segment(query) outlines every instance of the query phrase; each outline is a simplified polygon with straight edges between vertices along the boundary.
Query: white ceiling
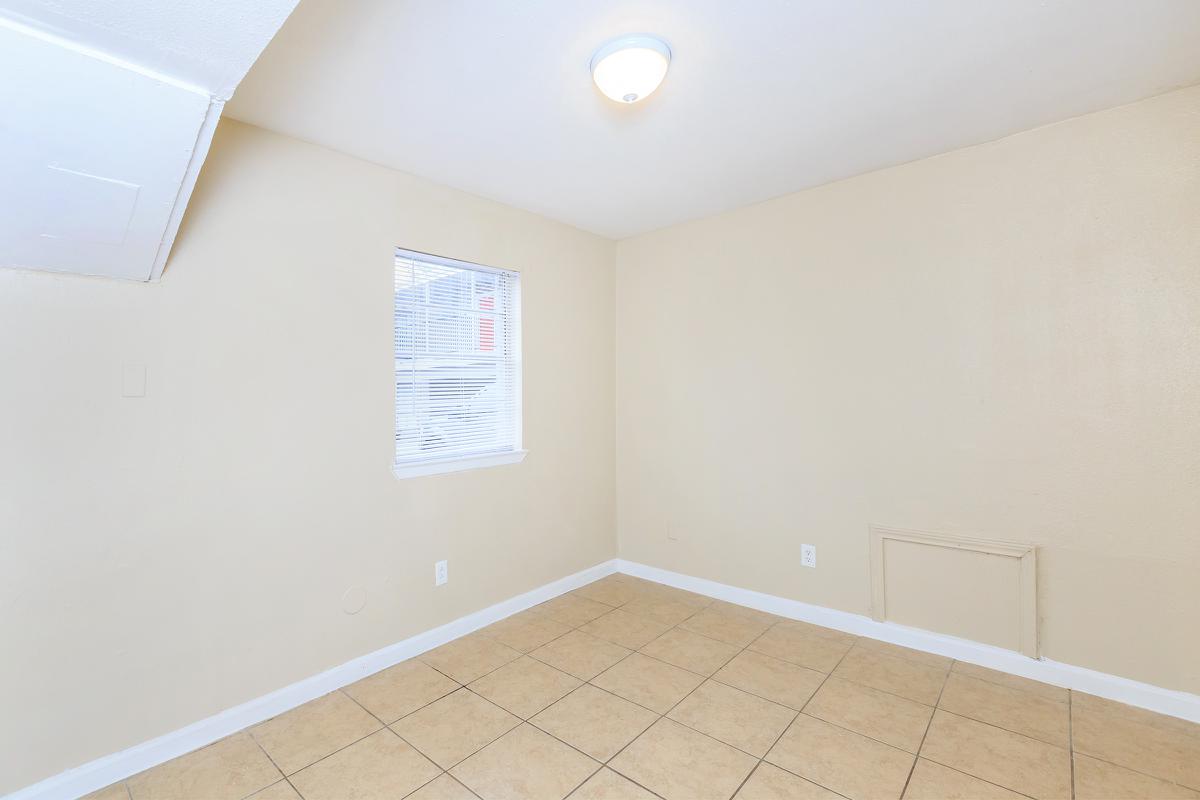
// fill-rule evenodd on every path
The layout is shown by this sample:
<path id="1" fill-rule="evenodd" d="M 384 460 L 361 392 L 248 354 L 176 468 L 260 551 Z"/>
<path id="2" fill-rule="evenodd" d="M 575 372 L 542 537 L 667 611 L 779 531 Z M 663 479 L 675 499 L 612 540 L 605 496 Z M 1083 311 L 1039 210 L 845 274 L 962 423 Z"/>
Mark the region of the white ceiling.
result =
<path id="1" fill-rule="evenodd" d="M 1200 81 L 1200 0 L 601 0 L 303 0 L 238 89 L 226 112 L 236 118 L 530 210 L 617 239 L 1134 100 Z M 587 64 L 594 49 L 612 36 L 641 30 L 660 34 L 675 51 L 671 70 L 658 93 L 632 107 L 613 104 L 592 87 Z"/>

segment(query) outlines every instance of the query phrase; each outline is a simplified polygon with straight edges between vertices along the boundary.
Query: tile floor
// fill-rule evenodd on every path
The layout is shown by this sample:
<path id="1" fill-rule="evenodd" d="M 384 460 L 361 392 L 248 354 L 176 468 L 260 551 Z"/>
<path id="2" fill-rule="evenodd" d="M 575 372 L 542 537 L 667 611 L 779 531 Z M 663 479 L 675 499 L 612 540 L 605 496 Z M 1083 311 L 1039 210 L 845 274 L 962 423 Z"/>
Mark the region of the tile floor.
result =
<path id="1" fill-rule="evenodd" d="M 1200 798 L 1200 726 L 967 664 L 770 615 L 623 575 L 614 574 L 91 796 L 105 800 L 381 800 L 502 800 L 767 799 L 944 800 L 951 798 Z"/>

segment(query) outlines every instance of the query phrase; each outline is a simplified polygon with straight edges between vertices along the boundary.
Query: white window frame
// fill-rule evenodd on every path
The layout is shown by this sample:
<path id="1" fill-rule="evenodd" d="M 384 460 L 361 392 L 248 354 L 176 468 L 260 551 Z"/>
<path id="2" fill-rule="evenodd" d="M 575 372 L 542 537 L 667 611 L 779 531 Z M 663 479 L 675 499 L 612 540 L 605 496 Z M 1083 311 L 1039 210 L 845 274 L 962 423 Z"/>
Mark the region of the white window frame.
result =
<path id="1" fill-rule="evenodd" d="M 518 272 L 398 247 L 394 251 L 393 272 L 396 259 L 404 258 L 480 272 L 507 274 L 515 276 L 516 284 L 513 301 L 512 347 L 515 353 L 515 390 L 514 449 L 496 452 L 440 457 L 397 463 L 393 444 L 393 474 L 401 479 L 519 463 L 524 459 L 528 451 L 523 448 L 523 344 L 522 339 L 521 276 Z M 399 419 L 399 409 L 393 406 L 393 431 L 395 435 Z M 395 314 L 393 310 L 393 337 L 395 334 Z M 393 369 L 395 378 L 395 353 L 393 349 Z"/>

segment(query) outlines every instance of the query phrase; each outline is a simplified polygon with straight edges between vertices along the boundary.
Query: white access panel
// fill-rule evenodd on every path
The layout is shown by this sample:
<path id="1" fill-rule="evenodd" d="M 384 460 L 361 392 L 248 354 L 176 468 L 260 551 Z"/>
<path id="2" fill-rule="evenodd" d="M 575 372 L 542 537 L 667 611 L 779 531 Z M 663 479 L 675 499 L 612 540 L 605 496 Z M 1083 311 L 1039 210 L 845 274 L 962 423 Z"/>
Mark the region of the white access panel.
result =
<path id="1" fill-rule="evenodd" d="M 153 276 L 161 247 L 168 249 L 178 221 L 173 215 L 211 105 L 208 92 L 149 74 L 131 65 L 12 26 L 0 25 L 0 267 L 28 268 L 148 281 Z M 190 179 L 182 198 L 184 203 L 190 190 Z"/>

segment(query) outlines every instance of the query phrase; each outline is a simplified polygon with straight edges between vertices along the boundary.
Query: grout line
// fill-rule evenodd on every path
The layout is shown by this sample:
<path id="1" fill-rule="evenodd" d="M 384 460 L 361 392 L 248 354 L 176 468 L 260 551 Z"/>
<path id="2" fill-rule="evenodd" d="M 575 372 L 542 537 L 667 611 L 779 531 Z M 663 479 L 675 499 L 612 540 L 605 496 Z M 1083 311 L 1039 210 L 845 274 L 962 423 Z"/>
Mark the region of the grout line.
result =
<path id="1" fill-rule="evenodd" d="M 953 667 L 953 660 L 944 677 L 940 687 L 938 696 L 934 704 L 932 714 L 927 722 L 919 744 L 911 767 L 905 781 L 900 797 L 903 798 L 913 775 L 930 728 L 938 710 L 946 685 L 949 681 L 949 674 Z"/>
<path id="2" fill-rule="evenodd" d="M 306 800 L 294 783 L 289 779 L 291 778 L 285 776 L 283 779 L 296 794 L 302 800 Z"/>
<path id="3" fill-rule="evenodd" d="M 250 793 L 245 800 L 251 797 L 256 793 L 264 790 L 281 782 L 286 782 L 297 796 L 304 800 L 304 797 L 263 746 L 248 729 L 247 734 L 249 737 L 265 756 L 279 772 L 282 777 L 280 781 L 276 781 L 263 788 Z"/>
<path id="4" fill-rule="evenodd" d="M 1051 742 L 1029 734 L 1024 732 L 1012 729 L 988 720 L 980 719 L 962 711 L 954 711 L 941 707 L 935 707 L 935 710 L 939 710 L 944 713 L 953 715 L 1009 733 L 1040 744 L 1071 752 L 1070 746 L 1065 747 L 1059 743 Z"/>
<path id="5" fill-rule="evenodd" d="M 280 775 L 282 780 L 286 780 L 287 776 L 271 756 L 253 734 L 250 730 L 245 731 L 249 737 L 273 766 L 276 768 Z M 271 785 L 278 782 L 279 781 L 274 781 Z"/>
<path id="6" fill-rule="evenodd" d="M 1060 744 L 1049 742 L 1019 731 L 1013 730 L 994 723 L 972 717 L 967 714 L 956 711 L 952 711 L 945 708 L 937 707 L 934 710 L 992 728 L 1003 731 L 1026 740 L 1067 752 L 1072 752 L 1068 747 L 1064 747 Z"/>
<path id="7" fill-rule="evenodd" d="M 918 760 L 924 760 L 930 763 L 959 774 L 1001 789 L 1005 791 L 1032 800 L 1036 800 L 1032 796 L 1003 785 L 996 783 L 960 769 L 935 760 L 918 756 Z"/>
<path id="8" fill-rule="evenodd" d="M 764 758 L 756 768 L 756 770 L 764 764 L 779 770 L 783 772 L 820 788 L 832 794 L 847 800 L 852 800 L 847 795 L 837 792 L 822 784 L 818 783 L 810 777 L 807 777 L 779 765 L 773 762 L 767 761 Z"/>
<path id="9" fill-rule="evenodd" d="M 1075 755 L 1073 739 L 1073 692 L 1068 689 L 1068 756 L 1070 764 L 1070 773 L 1071 795 L 1072 800 L 1074 800 L 1076 795 L 1075 766 Z"/>
<path id="10" fill-rule="evenodd" d="M 1149 778 L 1188 790 L 1193 793 L 1200 792 L 1200 783 L 1195 786 L 1181 783 L 1176 780 L 1159 775 L 1143 772 L 1135 768 L 1080 751 L 1078 754 L 1097 761 Z"/>
<path id="11" fill-rule="evenodd" d="M 844 675 L 835 676 L 840 680 L 852 683 L 858 686 L 862 686 L 903 700 L 930 708 L 937 708 L 929 704 L 898 693 L 874 686 Z M 882 653 L 876 653 L 876 655 L 881 655 L 891 659 L 903 661 L 910 664 L 918 663 L 904 658 L 889 655 Z M 835 670 L 850 653 L 854 648 L 852 645 L 851 647 L 838 663 L 834 668 Z M 788 662 L 784 659 L 776 659 L 812 670 L 818 672 L 822 670 L 816 670 L 794 662 Z M 943 677 L 943 686 L 949 675 L 948 670 Z M 919 664 L 917 665 L 932 669 L 937 669 L 926 664 L 924 665 Z M 774 657 L 767 654 L 751 650 L 753 652 L 770 657 Z M 827 675 L 828 676 L 833 676 L 833 669 Z M 940 691 L 939 698 L 940 700 Z"/>
<path id="12" fill-rule="evenodd" d="M 954 665 L 962 663 L 967 664 L 971 662 L 965 662 L 955 659 L 951 667 L 951 673 L 961 678 L 983 682 L 998 688 L 1021 692 L 1050 702 L 1054 702 L 1063 705 L 1070 704 L 1070 689 L 1030 678 L 1002 673 L 1038 684 L 1061 690 L 1068 693 L 1068 699 L 1064 701 L 1055 700 L 1043 693 L 1017 685 L 1006 684 L 987 677 L 972 674 L 954 669 Z M 989 668 L 979 667 L 983 669 Z"/>

